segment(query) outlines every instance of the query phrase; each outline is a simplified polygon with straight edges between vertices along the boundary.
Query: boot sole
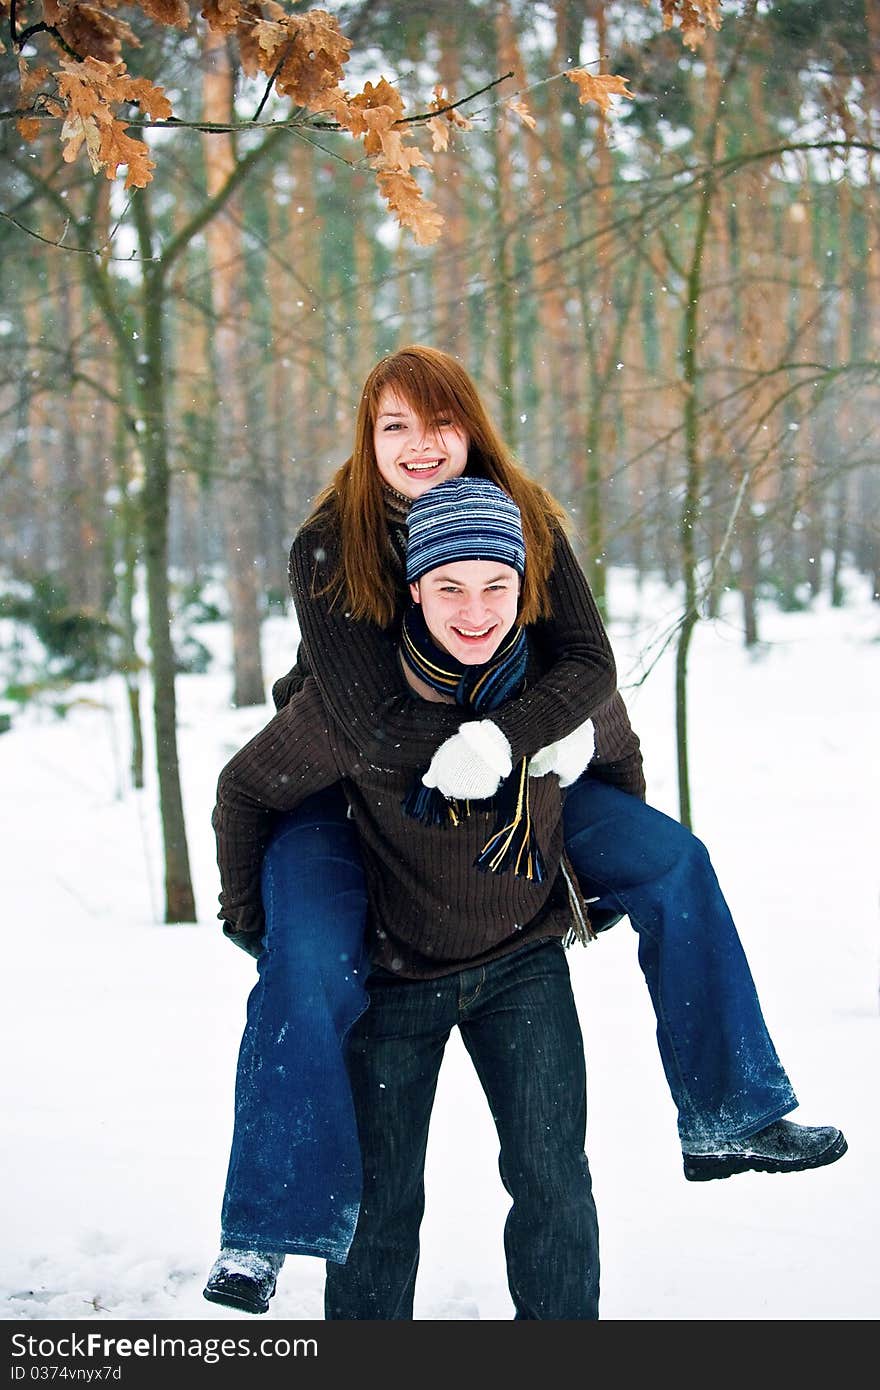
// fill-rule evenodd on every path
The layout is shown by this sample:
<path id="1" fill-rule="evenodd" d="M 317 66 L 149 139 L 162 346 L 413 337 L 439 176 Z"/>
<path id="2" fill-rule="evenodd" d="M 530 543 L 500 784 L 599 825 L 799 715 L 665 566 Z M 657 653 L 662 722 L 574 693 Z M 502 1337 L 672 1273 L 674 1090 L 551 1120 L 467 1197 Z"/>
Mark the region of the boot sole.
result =
<path id="1" fill-rule="evenodd" d="M 847 1151 L 848 1145 L 841 1133 L 830 1146 L 813 1157 L 788 1161 L 770 1158 L 757 1154 L 734 1154 L 684 1155 L 684 1176 L 689 1181 L 703 1181 L 726 1178 L 733 1175 L 749 1171 L 776 1173 L 803 1171 L 828 1165 L 838 1160 Z"/>
<path id="2" fill-rule="evenodd" d="M 269 1300 L 275 1293 L 275 1284 L 265 1301 L 256 1299 L 234 1290 L 227 1290 L 219 1286 L 206 1286 L 203 1292 L 203 1297 L 208 1301 L 237 1309 L 255 1315 L 262 1314 L 268 1311 Z"/>

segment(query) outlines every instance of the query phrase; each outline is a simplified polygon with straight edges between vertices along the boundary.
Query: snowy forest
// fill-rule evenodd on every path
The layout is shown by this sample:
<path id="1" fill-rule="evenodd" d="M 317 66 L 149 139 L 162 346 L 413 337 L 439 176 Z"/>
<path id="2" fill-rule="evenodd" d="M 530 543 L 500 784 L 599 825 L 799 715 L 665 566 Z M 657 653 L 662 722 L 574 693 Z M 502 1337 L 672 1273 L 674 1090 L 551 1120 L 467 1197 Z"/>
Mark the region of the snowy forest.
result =
<path id="1" fill-rule="evenodd" d="M 616 566 L 677 593 L 675 730 L 680 818 L 689 824 L 688 653 L 693 630 L 734 593 L 745 645 L 760 643 L 763 614 L 845 604 L 847 569 L 877 598 L 880 386 L 880 0 L 547 0 L 366 0 L 315 7 L 264 0 L 189 8 L 184 0 L 117 6 L 62 0 L 0 0 L 0 484 L 3 498 L 0 528 L 0 721 L 7 730 L 34 703 L 63 712 L 73 684 L 116 672 L 128 687 L 132 786 L 143 786 L 146 720 L 156 752 L 165 866 L 165 921 L 192 921 L 194 906 L 178 771 L 175 677 L 211 662 L 198 623 L 220 619 L 231 624 L 230 705 L 261 706 L 278 671 L 263 669 L 263 621 L 290 611 L 285 567 L 290 541 L 316 494 L 349 452 L 359 385 L 378 356 L 409 341 L 433 344 L 456 354 L 474 374 L 521 461 L 564 502 L 593 591 L 612 622 L 608 576 Z"/>

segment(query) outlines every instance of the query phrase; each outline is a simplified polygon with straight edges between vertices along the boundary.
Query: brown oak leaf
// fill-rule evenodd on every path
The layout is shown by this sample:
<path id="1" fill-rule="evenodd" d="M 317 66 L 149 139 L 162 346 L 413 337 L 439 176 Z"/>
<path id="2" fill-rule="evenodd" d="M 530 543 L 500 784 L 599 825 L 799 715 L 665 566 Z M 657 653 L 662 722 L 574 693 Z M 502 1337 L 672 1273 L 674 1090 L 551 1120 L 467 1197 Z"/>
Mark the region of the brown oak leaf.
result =
<path id="1" fill-rule="evenodd" d="M 531 114 L 525 102 L 521 99 L 513 99 L 505 103 L 507 109 L 517 116 L 522 123 L 531 129 L 536 128 L 537 123 L 535 118 Z"/>
<path id="2" fill-rule="evenodd" d="M 135 47 L 141 47 L 140 41 L 128 23 L 92 4 L 73 4 L 59 18 L 57 25 L 58 31 L 71 48 L 77 53 L 88 54 L 104 62 L 115 63 L 121 58 L 123 42 Z"/>
<path id="3" fill-rule="evenodd" d="M 79 71 L 85 68 L 85 64 L 76 64 L 74 70 L 62 70 L 55 74 L 59 94 L 68 112 L 72 115 L 78 115 L 85 118 L 93 114 L 100 101 L 100 96 L 94 85 Z"/>
<path id="4" fill-rule="evenodd" d="M 189 7 L 185 0 L 139 0 L 139 6 L 149 17 L 153 18 L 160 24 L 183 29 L 189 25 L 191 18 Z"/>
<path id="5" fill-rule="evenodd" d="M 620 95 L 631 99 L 633 94 L 627 90 L 627 79 L 617 75 L 607 74 L 592 75 L 583 69 L 572 69 L 563 74 L 578 87 L 578 104 L 585 104 L 590 101 L 595 101 L 604 114 L 610 109 L 612 95 Z"/>
<path id="6" fill-rule="evenodd" d="M 432 135 L 432 152 L 443 152 L 447 150 L 449 144 L 450 124 L 439 117 L 433 117 L 425 122 Z"/>
<path id="7" fill-rule="evenodd" d="M 453 105 L 453 98 L 445 86 L 438 84 L 433 89 L 433 100 L 429 109 L 437 112 L 439 116 L 451 124 L 466 130 L 472 129 L 473 123 L 470 119 L 462 115 Z"/>
<path id="8" fill-rule="evenodd" d="M 155 163 L 150 157 L 146 145 L 140 140 L 134 139 L 126 134 L 127 124 L 114 118 L 103 129 L 101 135 L 100 156 L 106 177 L 111 180 L 115 178 L 119 165 L 127 165 L 128 171 L 125 181 L 125 188 L 144 187 L 150 182 Z"/>
<path id="9" fill-rule="evenodd" d="M 343 35 L 335 18 L 323 10 L 318 9 L 299 15 L 287 15 L 284 25 L 292 42 L 290 51 L 285 58 L 275 84 L 279 94 L 288 96 L 297 104 L 313 110 L 322 109 L 324 94 L 337 88 L 343 75 L 343 67 L 349 56 L 352 42 Z"/>
<path id="10" fill-rule="evenodd" d="M 258 18 L 254 23 L 241 22 L 238 27 L 239 50 L 243 68 L 248 76 L 253 77 L 260 71 L 271 73 L 274 69 L 278 54 L 284 44 L 290 41 L 287 31 L 281 23 Z"/>
<path id="11" fill-rule="evenodd" d="M 235 30 L 238 24 L 242 8 L 241 0 L 205 0 L 200 13 L 212 31 L 223 32 L 231 32 Z"/>
<path id="12" fill-rule="evenodd" d="M 394 213 L 400 225 L 411 230 L 418 245 L 431 245 L 439 239 L 444 220 L 434 205 L 424 198 L 424 194 L 411 173 L 395 171 L 380 171 L 377 176 L 380 190 L 389 207 Z"/>
<path id="13" fill-rule="evenodd" d="M 43 12 L 42 17 L 45 23 L 52 26 L 57 27 L 60 20 L 63 20 L 66 15 L 68 8 L 66 0 L 43 0 Z"/>
<path id="14" fill-rule="evenodd" d="M 678 17 L 682 36 L 682 42 L 693 51 L 697 50 L 704 40 L 709 28 L 717 31 L 721 28 L 720 0 L 661 0 L 661 7 L 664 31 L 672 28 Z M 651 0 L 642 0 L 644 7 L 649 4 Z"/>
<path id="15" fill-rule="evenodd" d="M 100 156 L 101 134 L 95 117 L 72 113 L 67 116 L 62 126 L 61 137 L 63 144 L 62 159 L 69 164 L 73 162 L 84 143 L 93 172 L 97 173 L 103 168 L 103 161 Z"/>
<path id="16" fill-rule="evenodd" d="M 362 91 L 349 99 L 349 106 L 354 114 L 355 123 L 360 120 L 359 129 L 355 124 L 349 127 L 354 134 L 362 134 L 367 129 L 366 112 L 376 110 L 387 112 L 387 116 L 382 116 L 389 126 L 402 117 L 404 110 L 404 102 L 397 89 L 382 76 L 376 85 L 369 81 L 365 83 Z"/>
<path id="17" fill-rule="evenodd" d="M 137 103 L 150 120 L 165 119 L 172 115 L 172 105 L 165 95 L 163 88 L 155 85 L 146 78 L 127 77 L 125 84 L 125 100 Z"/>
<path id="18" fill-rule="evenodd" d="M 414 167 L 430 168 L 429 164 L 417 146 L 405 144 L 397 131 L 382 132 L 382 153 L 370 161 L 374 168 L 385 171 L 398 170 L 405 171 Z"/>
<path id="19" fill-rule="evenodd" d="M 42 131 L 43 127 L 43 122 L 37 118 L 29 117 L 19 117 L 16 123 L 19 133 L 24 140 L 29 143 L 37 139 Z"/>
<path id="20" fill-rule="evenodd" d="M 432 148 L 434 152 L 448 150 L 451 132 L 453 127 L 467 130 L 472 129 L 473 122 L 451 107 L 452 98 L 445 87 L 439 84 L 434 86 L 434 98 L 429 109 L 438 113 L 425 122 L 432 135 Z"/>
<path id="21" fill-rule="evenodd" d="M 51 75 L 49 69 L 44 65 L 31 67 L 20 57 L 19 64 L 20 90 L 22 99 L 26 101 L 32 98 L 39 89 L 44 85 Z"/>

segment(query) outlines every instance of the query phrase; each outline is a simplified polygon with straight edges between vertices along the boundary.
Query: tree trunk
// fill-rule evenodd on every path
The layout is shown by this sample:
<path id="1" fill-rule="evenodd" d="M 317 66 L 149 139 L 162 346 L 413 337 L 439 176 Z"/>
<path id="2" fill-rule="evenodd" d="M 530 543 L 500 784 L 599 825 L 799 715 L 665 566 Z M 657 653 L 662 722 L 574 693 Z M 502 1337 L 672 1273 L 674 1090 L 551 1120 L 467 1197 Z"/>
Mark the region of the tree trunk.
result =
<path id="1" fill-rule="evenodd" d="M 581 299 L 587 350 L 585 354 L 588 370 L 580 376 L 586 378 L 585 435 L 581 445 L 580 513 L 584 521 L 590 567 L 589 577 L 599 609 L 607 619 L 607 473 L 613 440 L 608 391 L 616 328 L 620 331 L 621 323 L 615 324 L 612 261 L 614 248 L 612 232 L 613 202 L 613 171 L 605 112 L 597 111 L 594 163 L 596 184 L 595 209 L 595 282 L 590 295 L 581 272 Z M 595 19 L 600 74 L 608 74 L 608 45 L 605 0 L 595 0 L 591 6 Z M 575 128 L 582 131 L 583 121 L 580 117 Z"/>
<path id="2" fill-rule="evenodd" d="M 560 268 L 557 260 L 561 244 L 562 210 L 554 205 L 548 191 L 553 176 L 550 166 L 550 154 L 537 130 L 523 127 L 522 142 L 526 163 L 527 185 L 526 203 L 531 215 L 523 240 L 531 258 L 531 290 L 537 322 L 531 359 L 531 397 L 534 403 L 529 422 L 531 453 L 529 467 L 563 502 L 569 498 L 569 479 L 556 442 L 555 413 L 561 395 L 558 388 L 559 316 L 557 285 Z M 505 22 L 505 43 L 518 87 L 526 87 L 525 73 L 507 3 L 503 0 L 499 22 Z M 542 121 L 548 131 L 560 124 L 560 108 L 556 82 L 546 88 Z"/>
<path id="3" fill-rule="evenodd" d="M 494 134 L 494 277 L 496 281 L 495 308 L 497 383 L 502 434 L 512 449 L 517 451 L 520 431 L 517 408 L 516 363 L 516 346 L 512 279 L 513 263 L 511 241 L 511 225 L 513 218 L 511 179 L 513 148 L 509 117 L 500 105 L 495 111 Z M 495 27 L 498 72 L 515 71 L 518 57 L 508 3 L 496 4 Z"/>
<path id="4" fill-rule="evenodd" d="M 795 253 L 794 270 L 797 286 L 794 302 L 794 331 L 796 342 L 795 358 L 805 363 L 821 361 L 820 337 L 821 313 L 820 291 L 825 278 L 818 251 L 819 231 L 819 214 L 807 180 L 805 178 L 798 207 L 800 212 L 793 225 Z M 815 419 L 811 412 L 803 410 L 796 437 L 798 460 L 798 481 L 797 492 L 799 549 L 798 566 L 800 580 L 807 582 L 812 598 L 820 592 L 823 537 L 820 497 L 818 486 L 818 467 Z"/>
<path id="5" fill-rule="evenodd" d="M 260 570 L 258 497 L 250 476 L 254 465 L 249 453 L 242 340 L 248 320 L 246 287 L 244 283 L 238 200 L 233 196 L 207 226 L 206 233 L 215 320 L 214 349 L 219 407 L 218 426 L 218 463 L 223 477 L 218 489 L 224 528 L 233 656 L 233 704 L 239 708 L 266 702 L 260 643 L 261 618 L 258 577 Z M 205 74 L 203 82 L 204 120 L 221 123 L 230 119 L 233 91 L 232 74 L 224 39 L 216 34 L 205 38 Z M 213 133 L 204 138 L 207 189 L 209 197 L 215 196 L 231 177 L 236 163 L 230 135 Z"/>
<path id="6" fill-rule="evenodd" d="M 874 361 L 880 360 L 880 191 L 878 187 L 878 170 L 880 163 L 876 154 L 870 153 L 866 156 L 867 172 L 864 195 L 864 217 L 869 230 L 866 260 L 866 293 L 865 320 L 867 327 L 867 356 Z M 874 600 L 880 601 L 880 536 L 875 520 L 880 510 L 880 486 L 875 465 L 862 470 L 860 491 L 863 502 L 857 534 L 861 557 L 861 568 L 870 575 Z M 867 136 L 876 149 L 880 142 L 880 0 L 865 0 L 866 25 L 869 38 L 870 75 L 867 82 Z M 867 388 L 875 419 L 880 413 L 880 390 L 875 386 Z"/>
<path id="7" fill-rule="evenodd" d="M 130 465 L 129 458 L 136 453 L 136 443 L 130 443 L 124 404 L 125 393 L 120 382 L 118 389 L 120 405 L 115 418 L 114 453 L 119 501 L 117 514 L 120 557 L 119 604 L 123 637 L 123 654 L 122 671 L 125 687 L 130 729 L 130 772 L 133 788 L 144 788 L 144 743 L 140 691 L 140 666 L 136 638 L 135 602 L 137 579 L 138 545 L 142 530 L 142 517 L 134 477 L 140 470 Z M 118 376 L 122 375 L 125 366 L 119 358 Z"/>
<path id="8" fill-rule="evenodd" d="M 323 349 L 324 315 L 320 292 L 320 250 L 323 227 L 316 194 L 314 161 L 308 145 L 294 140 L 290 158 L 290 170 L 293 181 L 292 203 L 285 257 L 288 265 L 297 267 L 293 298 L 297 312 L 292 316 L 290 337 L 286 344 L 288 373 L 293 416 L 290 440 L 293 456 L 284 460 L 286 471 L 286 515 L 288 546 L 326 478 L 326 465 L 320 441 L 326 392 L 325 355 Z"/>
<path id="9" fill-rule="evenodd" d="M 163 320 L 165 289 L 162 261 L 153 260 L 153 239 L 149 220 L 147 190 L 141 190 L 134 204 L 144 265 L 142 295 L 143 352 L 139 363 L 138 398 L 143 425 L 144 481 L 143 496 L 144 546 L 148 608 L 148 623 L 153 685 L 153 711 L 165 869 L 165 922 L 182 922 L 195 920 L 195 905 L 191 879 L 179 771 L 176 713 L 175 660 L 171 637 L 168 567 L 168 532 L 169 478 L 164 373 L 165 351 Z"/>
<path id="10" fill-rule="evenodd" d="M 465 359 L 468 335 L 466 298 L 461 293 L 467 278 L 466 270 L 469 241 L 463 199 L 463 166 L 458 152 L 451 149 L 433 156 L 437 208 L 444 219 L 443 238 L 434 255 L 435 279 L 435 340 L 442 349 L 459 359 Z M 461 73 L 460 62 L 461 27 L 448 5 L 437 8 L 438 75 L 451 100 L 456 100 L 460 94 Z"/>
<path id="11" fill-rule="evenodd" d="M 844 602 L 841 577 L 847 534 L 847 520 L 849 489 L 849 476 L 845 465 L 841 460 L 838 464 L 838 475 L 832 491 L 830 526 L 831 564 L 829 587 L 831 602 L 834 607 L 838 607 Z M 854 270 L 851 248 L 852 224 L 851 186 L 844 180 L 839 184 L 837 202 L 839 219 L 837 233 L 838 256 L 837 281 L 840 286 L 852 284 Z M 840 294 L 837 320 L 837 361 L 842 364 L 854 356 L 853 329 L 853 301 L 851 296 Z M 845 398 L 838 403 L 835 414 L 835 435 L 842 440 L 853 436 L 853 414 L 850 400 Z"/>
<path id="12" fill-rule="evenodd" d="M 685 453 L 684 495 L 679 526 L 679 538 L 683 594 L 683 611 L 676 651 L 675 679 L 676 739 L 680 822 L 687 827 L 693 826 L 689 773 L 687 686 L 688 655 L 694 628 L 699 618 L 697 603 L 697 565 L 698 553 L 696 531 L 700 521 L 703 484 L 703 472 L 700 444 L 699 375 L 700 321 L 703 267 L 715 188 L 714 177 L 708 172 L 704 178 L 698 204 L 696 226 L 686 279 L 685 304 L 682 329 L 681 374 L 684 391 L 683 430 Z M 707 164 L 714 165 L 718 150 L 722 86 L 716 84 L 717 93 L 702 144 Z M 710 37 L 706 42 L 710 62 L 715 48 Z"/>
<path id="13" fill-rule="evenodd" d="M 54 547 L 52 537 L 56 490 L 51 486 L 52 464 L 50 449 L 50 408 L 48 392 L 42 384 L 48 373 L 47 360 L 40 345 L 45 333 L 51 342 L 52 333 L 43 304 L 36 296 L 27 296 L 24 311 L 28 343 L 27 441 L 30 489 L 32 500 L 32 536 L 28 550 L 28 567 L 33 574 L 47 571 L 51 566 Z"/>
<path id="14" fill-rule="evenodd" d="M 739 580 L 743 611 L 744 646 L 749 649 L 757 645 L 759 639 L 757 605 L 757 594 L 759 562 L 758 523 L 748 499 L 741 508 L 739 516 L 740 564 Z"/>

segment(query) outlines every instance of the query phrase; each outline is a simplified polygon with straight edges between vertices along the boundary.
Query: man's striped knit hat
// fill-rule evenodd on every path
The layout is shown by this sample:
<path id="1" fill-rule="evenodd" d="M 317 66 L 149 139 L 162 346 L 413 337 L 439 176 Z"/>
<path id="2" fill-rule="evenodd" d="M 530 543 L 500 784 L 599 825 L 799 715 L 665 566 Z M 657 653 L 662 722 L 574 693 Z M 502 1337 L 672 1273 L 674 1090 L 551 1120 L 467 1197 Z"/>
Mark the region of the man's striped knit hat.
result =
<path id="1" fill-rule="evenodd" d="M 462 476 L 447 480 L 428 490 L 413 502 L 408 515 L 407 582 L 415 582 L 429 571 L 441 565 L 466 560 L 490 560 L 512 566 L 522 577 L 525 565 L 525 548 L 520 511 L 514 501 L 496 485 L 484 478 Z"/>

